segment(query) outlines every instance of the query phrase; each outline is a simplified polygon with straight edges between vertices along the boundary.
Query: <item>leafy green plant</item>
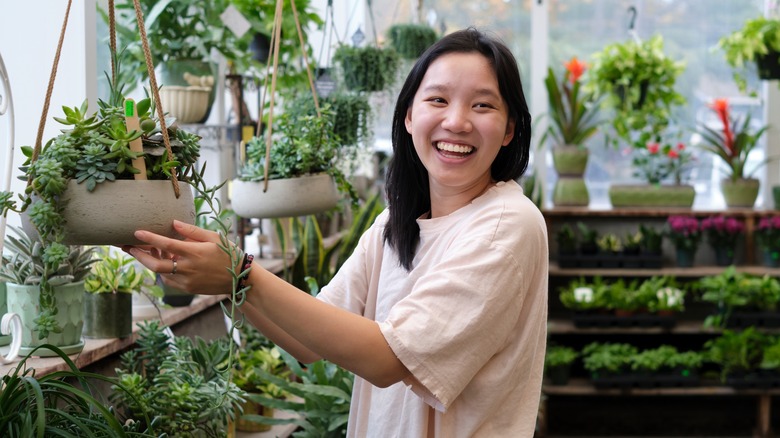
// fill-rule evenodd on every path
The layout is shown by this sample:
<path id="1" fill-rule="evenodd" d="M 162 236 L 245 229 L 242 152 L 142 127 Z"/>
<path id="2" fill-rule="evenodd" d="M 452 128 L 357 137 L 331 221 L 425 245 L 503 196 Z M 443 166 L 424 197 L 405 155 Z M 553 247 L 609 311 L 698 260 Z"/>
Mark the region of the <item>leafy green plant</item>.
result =
<path id="1" fill-rule="evenodd" d="M 585 346 L 582 351 L 584 368 L 588 371 L 597 376 L 605 374 L 613 374 L 623 372 L 628 370 L 630 366 L 632 357 L 637 354 L 637 348 L 631 344 L 621 343 L 604 343 L 594 342 Z"/>
<path id="2" fill-rule="evenodd" d="M 237 407 L 245 394 L 228 378 L 229 372 L 218 368 L 220 364 L 226 363 L 230 356 L 229 339 L 221 338 L 208 342 L 200 338 L 177 337 L 170 341 L 157 321 L 148 321 L 140 325 L 138 347 L 121 355 L 122 368 L 116 370 L 119 383 L 111 388 L 125 387 L 127 392 L 113 392 L 112 399 L 134 420 L 152 426 L 158 431 L 177 436 L 204 436 L 213 437 L 224 436 L 228 420 L 234 418 Z"/>
<path id="3" fill-rule="evenodd" d="M 658 372 L 670 367 L 671 358 L 678 353 L 675 347 L 667 345 L 662 345 L 657 348 L 643 350 L 631 357 L 630 364 L 631 370 L 635 371 Z"/>
<path id="4" fill-rule="evenodd" d="M 644 224 L 639 224 L 639 231 L 641 234 L 641 247 L 644 253 L 651 254 L 660 254 L 662 249 L 663 236 L 663 232 Z"/>
<path id="5" fill-rule="evenodd" d="M 701 352 L 695 351 L 686 351 L 682 352 L 678 352 L 670 357 L 668 359 L 668 365 L 674 369 L 680 369 L 684 375 L 688 375 L 700 369 L 704 360 L 704 356 Z"/>
<path id="6" fill-rule="evenodd" d="M 743 27 L 726 36 L 722 37 L 718 42 L 718 47 L 724 51 L 725 58 L 729 65 L 735 68 L 734 79 L 741 91 L 747 91 L 746 70 L 746 63 L 757 62 L 771 52 L 780 52 L 780 19 L 759 16 L 745 22 Z"/>
<path id="7" fill-rule="evenodd" d="M 578 241 L 577 236 L 572 227 L 568 223 L 564 223 L 558 230 L 555 235 L 558 246 L 558 252 L 561 254 L 576 254 L 578 247 Z"/>
<path id="8" fill-rule="evenodd" d="M 764 348 L 761 362 L 759 366 L 761 369 L 776 370 L 780 369 L 780 337 L 776 336 L 770 336 Z"/>
<path id="9" fill-rule="evenodd" d="M 438 36 L 435 30 L 426 24 L 408 23 L 390 25 L 387 31 L 388 40 L 395 51 L 404 59 L 414 60 L 420 56 L 424 51 L 438 40 Z"/>
<path id="10" fill-rule="evenodd" d="M 651 140 L 659 141 L 660 133 L 664 132 L 670 121 L 674 107 L 686 102 L 683 96 L 675 90 L 675 83 L 685 67 L 683 62 L 671 59 L 663 51 L 663 38 L 658 34 L 648 40 L 642 41 L 629 40 L 610 44 L 592 56 L 593 60 L 587 84 L 587 88 L 603 98 L 603 107 L 615 111 L 614 115 L 611 119 L 616 136 L 633 147 L 643 148 Z"/>
<path id="11" fill-rule="evenodd" d="M 746 308 L 750 307 L 762 310 L 775 310 L 780 296 L 780 281 L 773 277 L 766 275 L 760 277 L 736 271 L 735 266 L 730 266 L 718 275 L 702 277 L 696 284 L 697 289 L 701 292 L 700 300 L 715 304 L 718 309 L 718 314 L 712 315 L 705 320 L 705 326 L 723 327 L 735 309 Z"/>
<path id="12" fill-rule="evenodd" d="M 621 243 L 625 254 L 631 254 L 635 255 L 640 253 L 643 237 L 642 233 L 639 231 L 632 233 L 627 233 L 623 238 Z"/>
<path id="13" fill-rule="evenodd" d="M 646 279 L 640 283 L 638 290 L 639 295 L 645 297 L 644 302 L 649 312 L 669 311 L 680 312 L 685 309 L 685 299 L 686 291 L 679 286 L 673 276 L 654 276 Z"/>
<path id="14" fill-rule="evenodd" d="M 248 419 L 265 424 L 285 424 L 294 423 L 302 429 L 293 433 L 293 437 L 340 437 L 345 435 L 349 411 L 354 375 L 333 363 L 322 360 L 313 363 L 304 368 L 290 355 L 282 350 L 281 352 L 286 364 L 300 382 L 295 382 L 272 375 L 262 370 L 257 370 L 262 377 L 303 401 L 271 399 L 256 399 L 260 404 L 277 409 L 289 410 L 301 414 L 302 419 L 272 419 L 260 416 L 245 416 Z"/>
<path id="15" fill-rule="evenodd" d="M 592 281 L 588 281 L 583 277 L 573 280 L 567 285 L 559 289 L 559 298 L 561 302 L 566 308 L 574 310 L 590 310 L 594 309 L 607 308 L 608 302 L 608 290 L 609 286 L 603 281 L 601 277 L 594 277 Z"/>
<path id="16" fill-rule="evenodd" d="M 144 25 L 148 35 L 154 35 L 148 41 L 153 60 L 159 63 L 168 63 L 172 61 L 191 59 L 211 62 L 212 49 L 218 51 L 228 59 L 244 65 L 248 64 L 248 53 L 240 47 L 239 40 L 224 24 L 220 17 L 232 0 L 218 0 L 207 2 L 202 2 L 195 0 L 141 0 L 139 4 L 144 17 Z M 137 26 L 135 9 L 131 0 L 116 1 L 116 21 L 117 43 L 124 66 L 122 82 L 130 86 L 129 90 L 148 77 L 140 34 Z M 108 13 L 101 8 L 97 8 L 105 22 L 109 22 Z"/>
<path id="17" fill-rule="evenodd" d="M 556 345 L 552 345 L 547 348 L 545 359 L 545 368 L 570 365 L 579 357 L 579 353 L 572 347 Z"/>
<path id="18" fill-rule="evenodd" d="M 341 192 L 349 195 L 353 201 L 357 201 L 357 194 L 337 162 L 349 162 L 356 152 L 355 148 L 343 147 L 339 138 L 334 132 L 335 120 L 329 106 L 321 107 L 321 116 L 312 115 L 301 106 L 291 105 L 277 120 L 274 131 L 273 145 L 270 149 L 270 158 L 269 179 L 284 179 L 325 172 L 334 177 Z M 265 138 L 255 137 L 246 144 L 246 161 L 239 171 L 239 180 L 255 182 L 263 181 L 265 177 L 266 155 Z"/>
<path id="19" fill-rule="evenodd" d="M 764 349 L 769 342 L 766 336 L 751 326 L 741 331 L 724 330 L 721 336 L 707 341 L 704 345 L 704 356 L 706 361 L 711 362 L 719 366 L 721 371 L 721 380 L 725 382 L 727 376 L 737 373 L 745 373 L 755 370 L 760 366 Z"/>
<path id="20" fill-rule="evenodd" d="M 112 252 L 109 247 L 98 247 L 96 254 L 99 259 L 91 266 L 91 271 L 85 280 L 85 291 L 92 293 L 131 293 L 139 291 L 144 287 L 158 287 L 148 285 L 154 283 L 154 274 L 146 268 L 137 271 L 133 258 L 118 252 Z"/>
<path id="21" fill-rule="evenodd" d="M 355 47 L 343 44 L 334 51 L 333 61 L 340 66 L 344 82 L 348 89 L 363 92 L 372 92 L 384 90 L 393 84 L 399 63 L 399 54 L 394 50 L 369 45 L 362 47 Z"/>
<path id="22" fill-rule="evenodd" d="M 622 249 L 622 241 L 616 234 L 608 233 L 603 235 L 597 240 L 597 244 L 601 252 L 608 253 L 619 253 Z"/>
<path id="23" fill-rule="evenodd" d="M 35 376 L 35 368 L 28 362 L 35 353 L 35 349 L 25 357 L 3 377 L 0 388 L 0 434 L 10 437 L 55 436 L 72 438 L 85 436 L 108 437 L 125 437 L 156 436 L 153 429 L 143 429 L 140 422 L 126 422 L 100 397 L 95 389 L 95 384 L 114 384 L 117 391 L 125 391 L 124 387 L 117 383 L 114 378 L 79 370 L 71 359 L 57 347 L 49 344 L 44 344 L 37 348 L 52 350 L 65 365 L 65 369 L 40 376 Z"/>
<path id="24" fill-rule="evenodd" d="M 598 241 L 599 235 L 597 230 L 590 227 L 583 222 L 579 221 L 576 225 L 578 229 L 580 238 L 580 251 L 584 254 L 595 254 L 598 250 Z"/>
<path id="25" fill-rule="evenodd" d="M 263 379 L 258 375 L 256 370 L 260 368 L 273 375 L 283 378 L 287 378 L 291 374 L 282 357 L 277 346 L 254 349 L 243 349 L 238 352 L 232 368 L 233 382 L 241 389 L 249 393 L 259 393 L 272 398 L 283 398 L 287 395 L 280 387 L 270 382 Z"/>

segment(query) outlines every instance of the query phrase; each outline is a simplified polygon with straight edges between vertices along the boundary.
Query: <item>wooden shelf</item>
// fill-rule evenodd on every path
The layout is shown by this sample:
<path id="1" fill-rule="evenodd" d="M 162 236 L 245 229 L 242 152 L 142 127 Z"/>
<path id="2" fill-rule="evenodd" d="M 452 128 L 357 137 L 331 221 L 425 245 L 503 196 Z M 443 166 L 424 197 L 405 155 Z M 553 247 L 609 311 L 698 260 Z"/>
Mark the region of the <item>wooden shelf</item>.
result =
<path id="1" fill-rule="evenodd" d="M 716 275 L 721 274 L 726 267 L 720 266 L 696 266 L 689 268 L 683 268 L 670 266 L 657 269 L 605 268 L 597 268 L 593 269 L 583 268 L 560 268 L 557 262 L 550 260 L 549 267 L 549 276 L 566 276 L 573 277 L 590 276 L 613 277 L 641 277 L 662 276 L 669 275 L 677 277 L 685 277 L 692 278 Z M 736 271 L 754 275 L 761 275 L 768 274 L 772 276 L 780 277 L 780 269 L 757 265 L 736 265 Z"/>
<path id="2" fill-rule="evenodd" d="M 704 328 L 701 321 L 677 321 L 674 327 L 669 328 L 657 327 L 610 327 L 606 328 L 594 327 L 590 327 L 586 328 L 576 327 L 572 321 L 563 319 L 548 320 L 547 330 L 550 335 L 569 335 L 573 334 L 592 335 L 621 334 L 718 334 L 721 330 L 709 328 Z"/>
<path id="3" fill-rule="evenodd" d="M 134 321 L 132 335 L 125 338 L 95 339 L 85 339 L 85 345 L 82 352 L 68 356 L 79 369 L 119 352 L 134 344 L 138 338 L 138 321 Z M 190 305 L 182 307 L 161 308 L 161 315 L 152 319 L 161 320 L 164 325 L 172 326 L 200 313 L 222 301 L 227 299 L 227 295 L 197 295 Z M 26 368 L 35 368 L 36 376 L 41 376 L 58 371 L 68 370 L 67 364 L 60 357 L 31 357 L 26 363 Z M 272 272 L 280 272 L 283 268 L 283 261 L 276 259 L 256 259 L 264 268 Z M 23 356 L 10 364 L 0 365 L 0 376 L 6 375 L 17 367 Z M 9 346 L 0 347 L 0 353 L 7 354 Z"/>
<path id="4" fill-rule="evenodd" d="M 671 215 L 690 215 L 698 217 L 702 217 L 714 215 L 723 215 L 746 218 L 753 217 L 760 217 L 775 214 L 780 214 L 779 210 L 758 210 L 751 208 L 740 208 L 720 209 L 716 210 L 710 209 L 700 209 L 657 207 L 635 208 L 602 208 L 576 207 L 554 207 L 541 210 L 544 216 L 560 218 L 571 217 L 605 217 L 664 218 Z"/>
<path id="5" fill-rule="evenodd" d="M 603 389 L 597 388 L 587 379 L 571 379 L 567 385 L 551 385 L 546 382 L 543 386 L 543 393 L 550 395 L 558 395 L 581 396 L 585 395 L 602 396 L 656 396 L 660 395 L 673 396 L 717 396 L 752 395 L 780 395 L 780 388 L 768 389 L 736 389 L 732 387 L 717 385 L 717 382 L 707 381 L 705 385 L 692 387 L 636 388 L 628 388 L 624 389 L 616 388 Z"/>

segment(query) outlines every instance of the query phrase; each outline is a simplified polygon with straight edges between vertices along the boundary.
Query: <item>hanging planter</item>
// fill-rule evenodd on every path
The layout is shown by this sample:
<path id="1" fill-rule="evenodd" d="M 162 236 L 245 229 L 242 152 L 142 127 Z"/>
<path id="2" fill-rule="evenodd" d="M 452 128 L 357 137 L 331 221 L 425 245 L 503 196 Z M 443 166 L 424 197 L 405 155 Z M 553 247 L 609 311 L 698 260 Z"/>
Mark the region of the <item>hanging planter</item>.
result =
<path id="1" fill-rule="evenodd" d="M 342 45 L 337 48 L 332 59 L 340 66 L 344 82 L 347 88 L 354 91 L 369 92 L 375 92 L 385 90 L 393 84 L 399 62 L 399 57 L 395 50 L 382 48 L 374 46 L 356 47 Z"/>
<path id="2" fill-rule="evenodd" d="M 435 30 L 431 27 L 424 24 L 407 23 L 393 25 L 388 29 L 387 34 L 391 45 L 402 59 L 414 60 L 421 56 L 424 51 L 438 40 L 438 36 Z"/>
<path id="3" fill-rule="evenodd" d="M 272 55 L 275 62 L 271 71 L 270 101 L 268 119 L 269 126 L 261 139 L 259 126 L 255 137 L 246 144 L 239 176 L 232 181 L 231 198 L 232 209 L 241 217 L 271 218 L 309 215 L 336 207 L 341 197 L 340 192 L 348 194 L 352 200 L 356 199 L 356 193 L 337 164 L 352 162 L 357 154 L 360 140 L 366 135 L 366 122 L 340 128 L 341 132 L 350 131 L 344 140 L 336 133 L 337 123 L 336 114 L 329 109 L 320 107 L 309 65 L 305 58 L 312 95 L 291 100 L 286 103 L 283 113 L 274 119 L 275 89 L 278 57 L 273 55 L 278 53 L 281 9 L 278 9 Z M 366 100 L 357 99 L 349 102 L 356 108 L 365 115 Z M 297 13 L 293 2 L 294 15 L 297 21 Z"/>

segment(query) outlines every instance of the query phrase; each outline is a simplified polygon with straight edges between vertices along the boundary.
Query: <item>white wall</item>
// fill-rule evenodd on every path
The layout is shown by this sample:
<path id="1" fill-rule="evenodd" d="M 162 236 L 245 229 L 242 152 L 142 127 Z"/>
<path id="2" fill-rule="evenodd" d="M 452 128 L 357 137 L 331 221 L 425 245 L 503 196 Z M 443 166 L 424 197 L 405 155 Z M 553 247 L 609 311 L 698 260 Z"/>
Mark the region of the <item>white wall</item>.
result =
<path id="1" fill-rule="evenodd" d="M 34 145 L 56 49 L 67 4 L 64 0 L 37 0 L 33 1 L 3 1 L 0 5 L 0 53 L 8 70 L 15 117 L 15 150 L 12 171 L 12 192 L 24 191 L 24 183 L 16 178 L 20 173 L 17 168 L 25 161 L 19 147 L 23 145 Z M 94 32 L 95 0 L 76 0 L 72 4 L 44 132 L 43 143 L 58 134 L 61 126 L 51 118 L 62 115 L 62 105 L 79 106 L 86 98 L 90 98 L 90 110 L 96 110 L 96 96 L 94 55 L 96 46 Z M 0 165 L 0 181 L 4 181 L 9 165 L 6 161 L 8 142 L 9 116 L 0 116 L 0 156 L 4 162 Z M 18 215 L 9 214 L 8 224 L 19 224 Z"/>

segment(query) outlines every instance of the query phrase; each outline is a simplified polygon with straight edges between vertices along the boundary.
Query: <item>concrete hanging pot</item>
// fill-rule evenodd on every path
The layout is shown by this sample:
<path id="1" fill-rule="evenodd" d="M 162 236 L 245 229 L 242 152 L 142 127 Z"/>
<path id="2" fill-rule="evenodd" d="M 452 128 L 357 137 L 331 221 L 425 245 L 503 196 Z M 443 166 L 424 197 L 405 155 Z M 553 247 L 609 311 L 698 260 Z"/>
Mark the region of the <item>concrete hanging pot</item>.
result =
<path id="1" fill-rule="evenodd" d="M 196 215 L 192 190 L 191 186 L 182 182 L 180 186 L 180 197 L 176 198 L 169 180 L 118 180 L 97 185 L 90 193 L 83 184 L 79 184 L 74 180 L 70 180 L 63 197 L 65 207 L 63 211 L 65 222 L 63 243 L 70 245 L 134 245 L 142 243 L 132 235 L 137 229 L 144 229 L 169 237 L 178 237 L 171 225 L 174 219 L 194 225 Z M 32 236 L 38 234 L 25 214 L 22 222 L 25 232 Z"/>
<path id="2" fill-rule="evenodd" d="M 232 208 L 240 217 L 261 218 L 272 218 L 302 216 L 324 211 L 334 208 L 338 203 L 340 196 L 333 178 L 325 173 L 321 173 L 294 178 L 272 180 L 268 182 L 269 189 L 264 192 L 264 182 L 250 182 L 234 179 L 232 185 Z"/>
<path id="3" fill-rule="evenodd" d="M 12 283 L 7 283 L 7 297 L 8 311 L 19 315 L 22 323 L 21 344 L 20 353 L 24 355 L 29 354 L 37 347 L 44 344 L 51 344 L 59 348 L 68 355 L 78 353 L 83 350 L 84 344 L 82 337 L 84 314 L 83 298 L 85 293 L 83 281 L 76 283 L 70 283 L 54 287 L 54 293 L 56 297 L 57 312 L 55 316 L 58 325 L 62 330 L 58 333 L 51 332 L 47 337 L 40 340 L 36 328 L 35 319 L 39 316 L 40 308 L 40 285 L 20 285 Z M 44 347 L 35 351 L 35 356 L 56 356 L 55 352 Z"/>

